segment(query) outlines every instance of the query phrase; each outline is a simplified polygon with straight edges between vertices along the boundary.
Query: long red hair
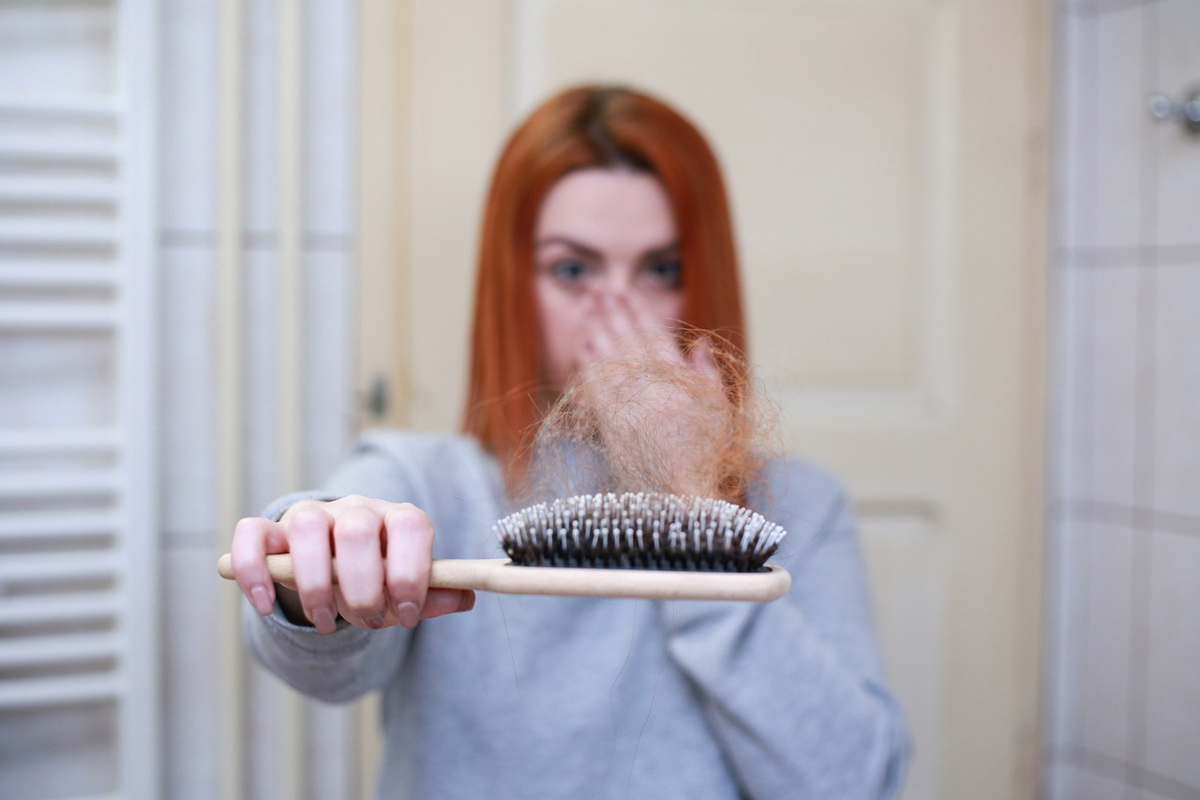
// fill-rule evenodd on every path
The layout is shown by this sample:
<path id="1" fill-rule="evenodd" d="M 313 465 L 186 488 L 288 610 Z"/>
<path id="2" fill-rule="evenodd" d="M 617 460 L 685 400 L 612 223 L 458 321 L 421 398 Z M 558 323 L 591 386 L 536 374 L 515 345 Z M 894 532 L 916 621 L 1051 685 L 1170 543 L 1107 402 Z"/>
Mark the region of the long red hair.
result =
<path id="1" fill-rule="evenodd" d="M 724 346 L 743 356 L 725 369 L 725 384 L 737 397 L 744 393 L 746 344 L 736 253 L 727 195 L 716 158 L 698 128 L 662 101 L 624 87 L 583 86 L 563 91 L 544 102 L 513 132 L 497 162 L 485 207 L 479 253 L 469 382 L 464 428 L 500 459 L 510 483 L 524 473 L 529 447 L 546 404 L 539 320 L 534 298 L 534 258 L 533 233 L 539 208 L 551 187 L 568 172 L 588 168 L 630 168 L 657 176 L 671 201 L 679 236 L 685 323 L 690 328 L 716 335 Z"/>

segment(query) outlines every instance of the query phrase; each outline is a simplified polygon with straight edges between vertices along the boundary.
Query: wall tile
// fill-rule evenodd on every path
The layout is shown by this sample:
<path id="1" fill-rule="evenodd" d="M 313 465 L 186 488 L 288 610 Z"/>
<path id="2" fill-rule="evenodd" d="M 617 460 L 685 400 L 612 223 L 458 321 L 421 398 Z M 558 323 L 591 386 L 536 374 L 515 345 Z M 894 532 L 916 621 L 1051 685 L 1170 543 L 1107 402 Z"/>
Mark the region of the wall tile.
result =
<path id="1" fill-rule="evenodd" d="M 1055 199 L 1060 265 L 1074 274 L 1061 277 L 1055 306 L 1057 374 L 1052 389 L 1057 409 L 1055 491 L 1124 505 L 1150 501 L 1156 511 L 1200 517 L 1200 401 L 1200 223 L 1196 223 L 1196 186 L 1200 186 L 1200 140 L 1183 136 L 1180 125 L 1154 123 L 1146 112 L 1146 97 L 1155 90 L 1177 95 L 1200 80 L 1200 51 L 1193 35 L 1200 30 L 1200 5 L 1192 0 L 1058 0 L 1060 18 L 1058 194 Z M 1050 766 L 1050 797 L 1144 800 L 1200 795 L 1200 683 L 1195 676 L 1200 654 L 1200 540 L 1196 536 L 1131 531 L 1115 525 L 1082 524 L 1060 515 L 1053 559 L 1055 684 L 1050 693 L 1051 744 L 1082 745 L 1095 770 L 1064 763 Z M 1197 263 L 1172 266 L 1138 266 L 1132 246 L 1196 247 Z M 1147 769 L 1141 788 L 1124 785 L 1122 764 L 1130 760 Z M 1134 586 L 1129 563 L 1149 559 L 1150 584 Z M 1127 752 L 1142 726 L 1146 734 L 1140 753 Z M 1145 641 L 1147 652 L 1131 653 L 1132 643 Z M 1131 602 L 1133 592 L 1146 599 L 1145 608 Z M 1138 479 L 1151 495 L 1134 491 Z M 1137 385 L 1148 374 L 1154 383 Z M 1129 684 L 1144 677 L 1145 687 Z"/>
<path id="2" fill-rule="evenodd" d="M 1156 273 L 1156 307 L 1154 443 L 1154 505 L 1157 510 L 1200 516 L 1200 367 L 1200 262 L 1190 265 L 1159 267 Z"/>
<path id="3" fill-rule="evenodd" d="M 1139 222 L 1142 179 L 1140 165 L 1141 140 L 1150 122 L 1145 110 L 1145 88 L 1142 50 L 1145 6 L 1139 5 L 1104 11 L 1096 15 L 1096 77 L 1095 108 L 1090 135 L 1095 138 L 1096 202 L 1095 244 L 1100 247 L 1135 246 L 1140 240 Z"/>
<path id="4" fill-rule="evenodd" d="M 1075 248 L 1092 245 L 1094 239 L 1095 187 L 1095 172 L 1091 132 L 1093 127 L 1095 87 L 1095 18 L 1091 15 L 1082 15 L 1060 7 L 1057 17 L 1057 68 L 1054 171 L 1055 196 L 1054 201 L 1056 242 L 1060 248 Z"/>
<path id="5" fill-rule="evenodd" d="M 172 596 L 187 600 L 163 604 L 163 669 L 164 725 L 167 796 L 177 800 L 208 800 L 219 795 L 216 769 L 219 720 L 216 706 L 210 699 L 221 695 L 217 681 L 220 673 L 216 638 L 219 634 L 213 611 L 217 606 L 217 592 L 228 588 L 214 578 L 212 548 L 167 549 L 163 556 L 164 574 L 172 576 Z"/>
<path id="6" fill-rule="evenodd" d="M 1200 793 L 1200 641 L 1200 537 L 1155 533 L 1151 545 L 1151 567 L 1149 651 L 1145 654 L 1147 670 L 1147 698 L 1144 767 L 1190 787 Z"/>
<path id="7" fill-rule="evenodd" d="M 278 476 L 278 403 L 279 391 L 277 370 L 279 345 L 276 329 L 278 316 L 277 275 L 277 253 L 272 249 L 253 248 L 244 251 L 244 305 L 247 317 L 243 350 L 245 361 L 243 390 L 245 495 L 247 512 L 257 514 L 272 500 L 287 491 L 298 487 L 280 487 Z"/>
<path id="8" fill-rule="evenodd" d="M 302 783 L 304 779 L 284 773 L 284 769 L 295 769 L 287 751 L 295 747 L 303 732 L 289 728 L 288 722 L 299 721 L 297 694 L 255 660 L 250 658 L 246 675 L 246 707 L 245 712 L 247 760 L 247 800 L 273 800 L 284 794 L 282 783 Z M 303 796 L 320 799 L 321 795 L 309 794 Z"/>
<path id="9" fill-rule="evenodd" d="M 215 453 L 214 360 L 213 335 L 215 254 L 208 248 L 167 248 L 160 250 L 160 391 L 160 438 L 162 516 L 168 537 L 180 540 L 199 535 L 210 535 L 215 525 Z"/>
<path id="10" fill-rule="evenodd" d="M 1070 764 L 1056 765 L 1052 779 L 1050 797 L 1054 800 L 1130 800 L 1130 788 L 1124 783 Z"/>
<path id="11" fill-rule="evenodd" d="M 1137 355 L 1138 339 L 1137 320 L 1138 270 L 1126 267 L 1094 268 L 1092 317 L 1087 322 L 1091 332 L 1090 353 L 1092 369 L 1091 391 L 1090 498 L 1130 506 L 1135 502 L 1135 443 L 1137 428 Z"/>
<path id="12" fill-rule="evenodd" d="M 159 109 L 160 121 L 159 156 L 160 225 L 167 231 L 198 231 L 211 232 L 215 229 L 216 197 L 217 44 L 215 3 L 169 2 L 164 5 L 161 18 Z"/>
<path id="13" fill-rule="evenodd" d="M 310 2 L 306 5 L 304 29 L 305 67 L 304 101 L 304 228 L 309 235 L 347 237 L 354 235 L 355 168 L 356 68 L 355 52 L 356 18 L 353 3 Z"/>
<path id="14" fill-rule="evenodd" d="M 1058 40 L 1060 44 L 1056 131 L 1056 178 L 1060 189 L 1055 205 L 1057 220 L 1057 240 L 1060 246 L 1070 248 L 1091 247 L 1096 239 L 1096 144 L 1092 135 L 1096 110 L 1096 17 L 1064 10 L 1058 14 Z"/>
<path id="15" fill-rule="evenodd" d="M 1059 504 L 1068 499 L 1088 496 L 1090 477 L 1086 466 L 1090 463 L 1094 369 L 1091 356 L 1093 345 L 1091 331 L 1094 317 L 1095 271 L 1078 267 L 1073 256 L 1065 256 L 1053 275 L 1054 285 L 1051 344 L 1052 358 L 1049 374 L 1049 389 L 1052 394 L 1050 429 L 1052 437 L 1050 448 L 1052 464 L 1050 493 L 1052 499 Z"/>
<path id="16" fill-rule="evenodd" d="M 1090 607 L 1089 576 L 1089 525 L 1078 520 L 1064 518 L 1059 521 L 1051 535 L 1052 558 L 1048 566 L 1056 577 L 1052 602 L 1055 604 L 1047 647 L 1047 657 L 1052 658 L 1051 687 L 1049 696 L 1047 744 L 1063 747 L 1078 745 L 1082 739 L 1082 693 L 1089 617 L 1093 613 Z"/>
<path id="17" fill-rule="evenodd" d="M 1080 687 L 1082 704 L 1079 742 L 1088 750 L 1123 761 L 1127 760 L 1128 753 L 1131 599 L 1133 589 L 1131 567 L 1134 540 L 1133 532 L 1126 528 L 1098 523 L 1086 527 L 1086 576 L 1083 581 L 1088 609 Z"/>
<path id="18" fill-rule="evenodd" d="M 307 787 L 313 798 L 351 797 L 359 783 L 358 776 L 356 722 L 355 707 L 348 705 L 337 706 L 315 702 L 307 702 L 306 708 L 309 736 L 307 744 L 311 752 L 320 752 L 328 756 L 310 760 Z"/>
<path id="19" fill-rule="evenodd" d="M 1156 215 L 1158 244 L 1166 245 L 1191 245 L 1200 249 L 1200 223 L 1198 217 L 1197 201 L 1200 184 L 1200 136 L 1186 133 L 1180 123 L 1156 123 L 1154 134 L 1158 151 L 1159 167 L 1156 177 L 1158 188 Z M 1157 4 L 1158 42 L 1158 85 L 1146 87 L 1147 92 L 1160 91 L 1179 98 L 1187 89 L 1200 87 L 1200 4 L 1193 0 L 1163 0 Z"/>
<path id="20" fill-rule="evenodd" d="M 355 415 L 355 338 L 356 334 L 354 261 L 351 253 L 318 251 L 305 254 L 306 286 L 304 397 L 305 465 L 307 485 L 316 486 L 347 456 L 352 440 Z"/>
<path id="21" fill-rule="evenodd" d="M 279 149 L 278 134 L 278 3 L 265 0 L 253 0 L 245 5 L 246 38 L 244 100 L 244 134 L 243 217 L 245 229 L 253 238 L 273 237 L 277 229 L 278 204 L 277 200 Z"/>

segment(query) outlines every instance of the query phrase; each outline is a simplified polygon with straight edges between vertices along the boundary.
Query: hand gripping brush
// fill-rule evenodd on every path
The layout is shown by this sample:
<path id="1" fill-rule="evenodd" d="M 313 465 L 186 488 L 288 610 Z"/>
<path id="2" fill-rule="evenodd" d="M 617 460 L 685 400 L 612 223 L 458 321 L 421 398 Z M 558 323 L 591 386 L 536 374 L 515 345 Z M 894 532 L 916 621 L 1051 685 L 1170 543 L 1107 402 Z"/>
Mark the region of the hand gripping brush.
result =
<path id="1" fill-rule="evenodd" d="M 433 560 L 429 587 L 479 590 L 513 594 L 680 599 L 771 601 L 788 592 L 791 577 L 781 566 L 765 564 L 787 532 L 755 512 L 723 500 L 650 493 L 580 495 L 531 506 L 496 521 L 492 530 L 509 558 Z M 273 580 L 294 586 L 290 555 L 284 554 L 266 558 Z M 218 570 L 224 578 L 234 578 L 229 554 L 219 559 Z"/>

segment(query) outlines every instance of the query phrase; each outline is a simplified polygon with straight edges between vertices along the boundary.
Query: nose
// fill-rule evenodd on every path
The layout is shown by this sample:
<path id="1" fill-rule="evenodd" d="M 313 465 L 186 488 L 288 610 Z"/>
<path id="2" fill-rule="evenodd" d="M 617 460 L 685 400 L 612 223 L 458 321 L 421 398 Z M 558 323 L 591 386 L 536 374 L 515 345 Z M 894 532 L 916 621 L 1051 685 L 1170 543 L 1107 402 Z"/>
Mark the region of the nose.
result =
<path id="1" fill-rule="evenodd" d="M 633 293 L 632 277 L 634 272 L 628 269 L 616 268 L 610 268 L 604 272 L 602 279 L 597 282 L 596 289 L 600 300 L 609 300 L 630 299 Z"/>

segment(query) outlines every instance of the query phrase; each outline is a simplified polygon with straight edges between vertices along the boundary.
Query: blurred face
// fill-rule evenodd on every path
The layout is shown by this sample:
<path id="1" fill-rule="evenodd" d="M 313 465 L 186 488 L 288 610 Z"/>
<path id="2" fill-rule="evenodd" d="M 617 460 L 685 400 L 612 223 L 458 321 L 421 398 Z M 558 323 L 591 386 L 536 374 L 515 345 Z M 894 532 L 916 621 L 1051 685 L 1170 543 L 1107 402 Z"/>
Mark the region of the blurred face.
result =
<path id="1" fill-rule="evenodd" d="M 592 168 L 569 173 L 552 186 L 539 211 L 534 233 L 535 293 L 543 344 L 544 378 L 558 391 L 576 371 L 597 359 L 612 355 L 622 335 L 636 330 L 641 336 L 677 330 L 684 310 L 677 228 L 667 195 L 657 177 L 624 169 Z"/>

